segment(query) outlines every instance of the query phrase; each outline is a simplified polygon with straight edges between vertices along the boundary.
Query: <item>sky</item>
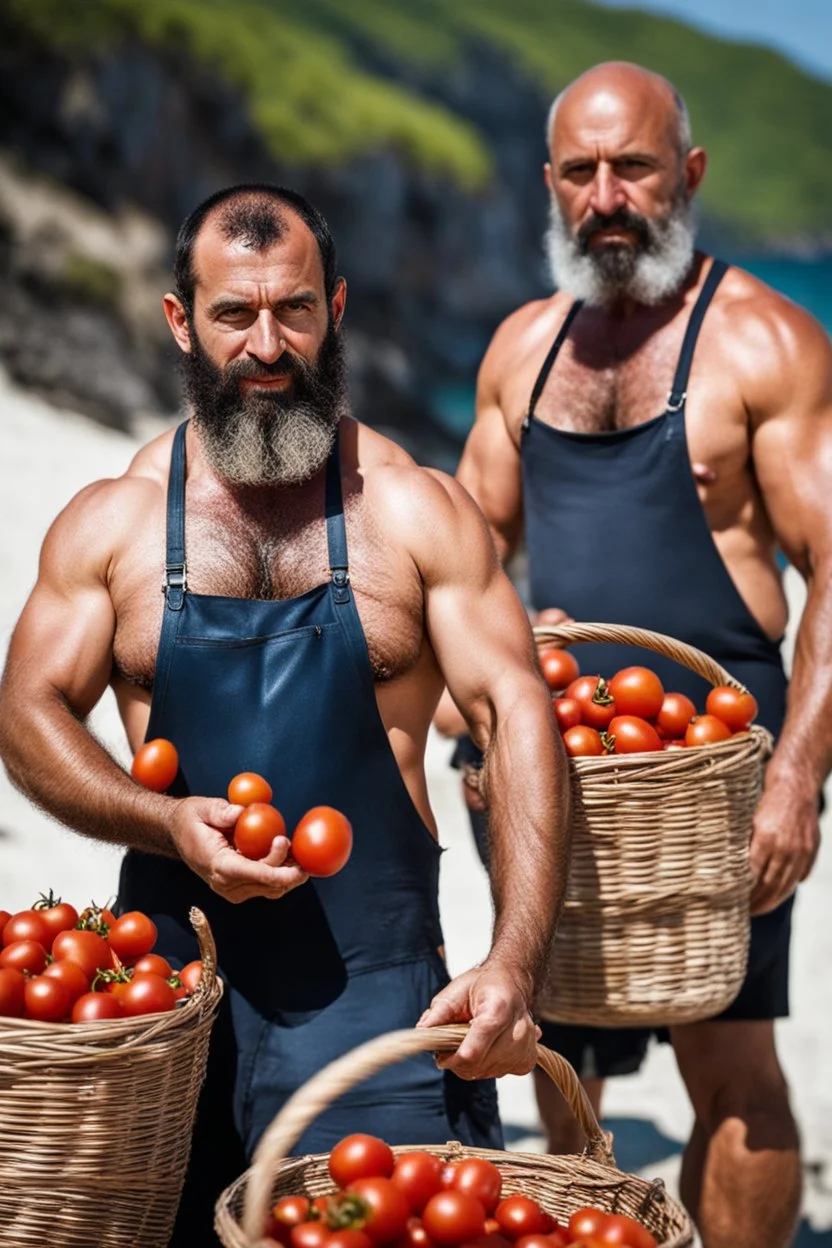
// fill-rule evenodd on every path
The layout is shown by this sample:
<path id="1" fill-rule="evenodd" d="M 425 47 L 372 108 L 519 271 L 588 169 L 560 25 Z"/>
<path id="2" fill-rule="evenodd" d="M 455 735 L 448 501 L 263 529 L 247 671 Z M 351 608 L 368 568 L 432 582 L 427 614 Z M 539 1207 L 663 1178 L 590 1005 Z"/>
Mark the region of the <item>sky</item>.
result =
<path id="1" fill-rule="evenodd" d="M 808 71 L 832 81 L 832 0 L 599 0 L 604 4 L 617 8 L 636 8 L 673 16 L 722 37 L 763 44 L 773 47 Z"/>

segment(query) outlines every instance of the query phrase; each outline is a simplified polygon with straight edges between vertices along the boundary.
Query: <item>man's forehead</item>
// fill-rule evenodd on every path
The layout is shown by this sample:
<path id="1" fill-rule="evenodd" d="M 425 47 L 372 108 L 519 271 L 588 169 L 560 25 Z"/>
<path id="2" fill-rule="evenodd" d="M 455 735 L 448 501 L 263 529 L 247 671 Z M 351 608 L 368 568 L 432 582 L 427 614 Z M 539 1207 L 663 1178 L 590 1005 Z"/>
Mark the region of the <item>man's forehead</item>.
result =
<path id="1" fill-rule="evenodd" d="M 551 138 L 553 151 L 559 152 L 573 144 L 586 145 L 611 142 L 621 146 L 633 143 L 664 143 L 672 136 L 676 105 L 669 87 L 656 77 L 639 78 L 598 80 L 577 83 L 565 93 L 557 108 Z"/>
<path id="2" fill-rule="evenodd" d="M 292 212 L 288 211 L 280 214 L 285 224 L 280 237 L 263 247 L 248 246 L 244 236 L 229 238 L 220 218 L 208 218 L 196 238 L 193 251 L 193 266 L 197 285 L 210 286 L 217 282 L 259 282 L 284 278 L 302 280 L 317 287 L 322 281 L 322 267 L 317 241 L 305 223 Z"/>

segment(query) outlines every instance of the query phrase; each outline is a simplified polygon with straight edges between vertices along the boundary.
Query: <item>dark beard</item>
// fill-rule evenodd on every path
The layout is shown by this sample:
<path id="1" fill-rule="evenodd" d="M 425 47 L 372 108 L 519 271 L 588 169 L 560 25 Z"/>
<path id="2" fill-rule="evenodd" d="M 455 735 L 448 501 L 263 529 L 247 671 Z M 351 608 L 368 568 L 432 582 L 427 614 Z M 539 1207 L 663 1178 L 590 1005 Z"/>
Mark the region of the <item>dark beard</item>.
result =
<path id="1" fill-rule="evenodd" d="M 193 421 L 210 464 L 221 478 L 235 485 L 288 485 L 308 480 L 324 466 L 332 447 L 339 421 L 348 410 L 345 352 L 340 334 L 331 322 L 314 365 L 286 350 L 273 365 L 251 359 L 237 360 L 224 369 L 217 366 L 204 350 L 191 323 L 192 351 L 182 355 L 182 374 Z M 290 376 L 293 384 L 283 391 L 244 391 L 240 384 L 244 378 Z"/>

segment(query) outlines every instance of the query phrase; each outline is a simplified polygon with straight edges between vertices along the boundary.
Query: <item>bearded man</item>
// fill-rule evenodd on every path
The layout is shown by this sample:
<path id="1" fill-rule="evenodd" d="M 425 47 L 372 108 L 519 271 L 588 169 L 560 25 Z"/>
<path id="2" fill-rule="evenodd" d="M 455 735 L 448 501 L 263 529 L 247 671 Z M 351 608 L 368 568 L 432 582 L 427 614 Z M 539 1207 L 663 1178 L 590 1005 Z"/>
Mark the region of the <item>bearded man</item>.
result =
<path id="1" fill-rule="evenodd" d="M 819 844 L 818 801 L 832 758 L 832 476 L 832 355 L 827 337 L 810 316 L 756 279 L 695 250 L 690 206 L 707 166 L 704 149 L 692 145 L 686 106 L 668 81 L 635 65 L 611 62 L 584 73 L 556 99 L 549 116 L 545 178 L 552 202 L 548 249 L 556 295 L 522 307 L 499 327 L 480 369 L 476 419 L 457 473 L 490 522 L 502 559 L 511 556 L 525 528 L 531 601 L 542 623 L 570 618 L 643 626 L 701 647 L 750 688 L 760 706 L 759 720 L 779 738 L 754 820 L 751 860 L 755 878 L 749 972 L 738 997 L 721 1018 L 671 1030 L 675 1053 L 695 1111 L 695 1126 L 682 1163 L 682 1191 L 707 1248 L 789 1244 L 801 1197 L 798 1140 L 774 1040 L 774 1019 L 788 1014 L 788 957 L 793 890 L 811 868 Z M 543 1039 L 576 1064 L 597 1107 L 604 1077 L 638 1069 L 650 1033 L 546 1025 Z M 646 662 L 704 709 L 705 682 L 651 653 L 612 646 L 579 646 L 575 652 L 585 673 L 611 673 L 630 662 Z M 808 582 L 789 694 L 779 653 L 788 612 L 775 548 L 782 549 Z M 561 1099 L 541 1079 L 537 1091 L 552 1151 L 571 1151 L 578 1145 Z M 440 719 L 445 731 L 462 730 L 447 698 Z"/>
<path id="2" fill-rule="evenodd" d="M 191 904 L 205 910 L 214 932 L 227 993 L 215 1033 L 175 1244 L 210 1243 L 213 1205 L 219 1191 L 243 1169 L 260 1135 L 288 1096 L 323 1065 L 369 1038 L 399 1028 L 470 1020 L 470 1031 L 457 1053 L 436 1063 L 428 1053 L 380 1073 L 323 1113 L 297 1144 L 300 1151 L 328 1151 L 342 1135 L 363 1130 L 397 1143 L 501 1144 L 493 1077 L 533 1066 L 536 1029 L 528 1011 L 546 960 L 566 870 L 567 796 L 563 760 L 525 613 L 500 565 L 485 522 L 463 489 L 442 474 L 421 469 L 398 447 L 348 416 L 341 324 L 346 294 L 325 220 L 303 197 L 278 187 L 246 186 L 223 191 L 196 208 L 179 232 L 173 292 L 164 297 L 165 312 L 183 361 L 192 419 L 144 448 L 121 479 L 92 484 L 72 501 L 46 535 L 38 581 L 13 636 L 0 697 L 0 747 L 11 779 L 57 819 L 87 835 L 126 847 L 118 906 L 149 912 L 159 929 L 158 950 L 181 964 L 195 955 L 187 917 Z M 442 957 L 437 894 L 439 850 L 423 772 L 427 732 L 444 681 L 477 727 L 493 786 L 495 930 L 489 958 L 449 984 Z M 336 806 L 354 825 L 353 855 L 338 876 L 312 882 L 291 862 L 287 837 L 277 837 L 263 861 L 247 861 L 228 844 L 240 808 L 224 800 L 230 778 L 246 769 L 266 776 L 289 829 L 314 805 Z M 83 722 L 110 683 L 132 747 L 161 736 L 177 746 L 181 769 L 169 796 L 141 790 L 92 737 Z"/>

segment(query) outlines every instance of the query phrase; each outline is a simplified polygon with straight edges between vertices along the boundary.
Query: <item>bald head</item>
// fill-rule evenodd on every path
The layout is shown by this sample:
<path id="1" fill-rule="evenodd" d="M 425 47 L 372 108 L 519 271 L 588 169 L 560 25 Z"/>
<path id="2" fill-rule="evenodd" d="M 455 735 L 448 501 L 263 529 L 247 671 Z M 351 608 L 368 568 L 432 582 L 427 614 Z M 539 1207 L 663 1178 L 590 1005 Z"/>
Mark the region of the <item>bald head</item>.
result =
<path id="1" fill-rule="evenodd" d="M 629 62 L 606 62 L 591 68 L 572 82 L 554 99 L 547 118 L 546 131 L 547 148 L 553 152 L 559 118 L 568 122 L 575 117 L 598 120 L 606 124 L 625 113 L 633 118 L 649 116 L 657 120 L 681 158 L 685 157 L 692 144 L 690 118 L 684 99 L 675 87 L 663 76 Z"/>

